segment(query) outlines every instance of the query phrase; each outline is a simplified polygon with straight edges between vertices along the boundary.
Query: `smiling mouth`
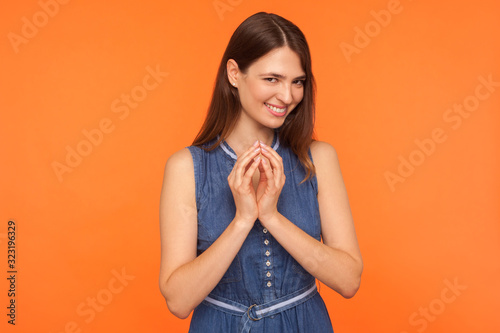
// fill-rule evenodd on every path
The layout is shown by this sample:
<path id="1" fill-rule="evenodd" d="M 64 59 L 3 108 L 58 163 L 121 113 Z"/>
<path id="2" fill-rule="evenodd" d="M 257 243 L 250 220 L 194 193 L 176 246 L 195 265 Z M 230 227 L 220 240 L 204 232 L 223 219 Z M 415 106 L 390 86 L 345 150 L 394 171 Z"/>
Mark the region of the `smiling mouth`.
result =
<path id="1" fill-rule="evenodd" d="M 279 108 L 271 105 L 267 103 L 264 103 L 269 109 L 277 113 L 282 114 L 286 112 L 287 108 L 288 107 Z"/>

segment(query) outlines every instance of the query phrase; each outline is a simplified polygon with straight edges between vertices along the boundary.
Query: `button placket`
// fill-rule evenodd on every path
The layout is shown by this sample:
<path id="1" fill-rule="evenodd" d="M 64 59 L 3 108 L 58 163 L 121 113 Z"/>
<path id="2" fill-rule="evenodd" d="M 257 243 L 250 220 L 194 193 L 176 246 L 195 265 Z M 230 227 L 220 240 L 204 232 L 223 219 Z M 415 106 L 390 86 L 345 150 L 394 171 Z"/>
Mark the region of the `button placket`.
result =
<path id="1" fill-rule="evenodd" d="M 270 244 L 271 244 L 269 234 L 267 229 L 263 228 L 262 230 L 264 238 L 263 242 L 264 246 L 264 259 L 263 257 L 265 268 L 265 272 L 264 283 L 266 287 L 266 289 L 272 287 L 273 285 L 273 281 L 272 283 L 273 278 L 272 267 L 272 262 L 271 249 L 272 251 Z"/>

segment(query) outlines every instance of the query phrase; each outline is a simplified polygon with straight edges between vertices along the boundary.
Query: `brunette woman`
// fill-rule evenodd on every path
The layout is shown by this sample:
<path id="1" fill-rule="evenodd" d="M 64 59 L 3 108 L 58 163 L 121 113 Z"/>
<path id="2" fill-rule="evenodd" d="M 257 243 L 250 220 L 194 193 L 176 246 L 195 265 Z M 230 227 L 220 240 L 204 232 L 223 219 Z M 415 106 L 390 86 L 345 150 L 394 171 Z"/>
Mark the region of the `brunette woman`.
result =
<path id="1" fill-rule="evenodd" d="M 295 24 L 275 14 L 257 13 L 244 21 L 232 35 L 219 67 L 212 99 L 205 122 L 191 146 L 174 153 L 166 163 L 160 207 L 161 251 L 160 289 L 171 312 L 181 318 L 187 318 L 194 309 L 189 332 L 287 332 L 334 332 L 325 304 L 316 288 L 317 279 L 346 298 L 352 297 L 358 291 L 363 266 L 347 196 L 335 149 L 331 145 L 313 139 L 315 87 L 308 44 L 303 34 Z"/>

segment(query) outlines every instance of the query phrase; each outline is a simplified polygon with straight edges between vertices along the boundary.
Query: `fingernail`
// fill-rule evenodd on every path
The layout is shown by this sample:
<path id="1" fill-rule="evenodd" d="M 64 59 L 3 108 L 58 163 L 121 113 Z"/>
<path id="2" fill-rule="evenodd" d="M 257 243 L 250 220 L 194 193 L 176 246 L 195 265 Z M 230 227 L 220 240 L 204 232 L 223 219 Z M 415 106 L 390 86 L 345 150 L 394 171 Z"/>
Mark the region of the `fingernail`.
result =
<path id="1" fill-rule="evenodd" d="M 265 152 L 269 152 L 268 151 L 266 148 L 262 147 L 261 146 L 261 150 Z"/>
<path id="2" fill-rule="evenodd" d="M 253 160 L 256 162 L 258 162 L 261 158 L 262 157 L 258 156 Z"/>
<path id="3" fill-rule="evenodd" d="M 267 146 L 264 142 L 260 141 L 260 145 L 263 146 Z"/>
<path id="4" fill-rule="evenodd" d="M 260 152 L 261 150 L 260 146 L 259 148 L 255 149 L 254 152 Z"/>
<path id="5" fill-rule="evenodd" d="M 254 144 L 252 145 L 256 147 L 259 145 L 259 140 L 256 140 Z"/>

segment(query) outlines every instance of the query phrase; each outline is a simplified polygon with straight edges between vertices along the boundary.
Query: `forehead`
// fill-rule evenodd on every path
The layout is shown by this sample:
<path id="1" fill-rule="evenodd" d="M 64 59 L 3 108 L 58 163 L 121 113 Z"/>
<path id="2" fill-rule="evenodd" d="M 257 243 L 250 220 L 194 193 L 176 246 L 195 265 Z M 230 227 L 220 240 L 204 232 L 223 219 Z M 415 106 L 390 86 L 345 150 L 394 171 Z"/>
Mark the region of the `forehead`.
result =
<path id="1" fill-rule="evenodd" d="M 293 78 L 305 75 L 305 73 L 302 67 L 299 55 L 286 46 L 285 47 L 277 48 L 264 55 L 253 63 L 248 69 L 248 74 L 274 73 L 281 74 L 287 77 Z"/>

